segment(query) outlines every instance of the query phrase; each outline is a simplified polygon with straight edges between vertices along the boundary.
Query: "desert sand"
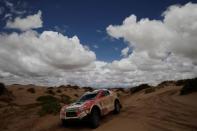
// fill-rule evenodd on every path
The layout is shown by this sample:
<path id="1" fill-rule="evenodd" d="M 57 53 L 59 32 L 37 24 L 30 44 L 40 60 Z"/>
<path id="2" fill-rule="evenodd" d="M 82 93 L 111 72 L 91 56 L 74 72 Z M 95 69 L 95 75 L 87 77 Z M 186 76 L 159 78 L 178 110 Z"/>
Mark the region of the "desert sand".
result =
<path id="1" fill-rule="evenodd" d="M 42 87 L 31 85 L 24 86 L 20 85 L 13 85 L 6 87 L 12 92 L 15 97 L 13 101 L 8 104 L 4 102 L 0 102 L 0 124 L 1 122 L 0 130 L 3 131 L 45 131 L 74 131 L 78 130 L 83 131 L 129 131 L 131 130 L 136 131 L 197 131 L 197 94 L 196 92 L 185 95 L 179 95 L 181 86 L 167 85 L 161 88 L 157 88 L 154 92 L 149 93 L 145 93 L 145 89 L 133 94 L 130 94 L 129 90 L 121 91 L 116 90 L 120 95 L 122 102 L 123 107 L 120 114 L 116 115 L 112 113 L 102 118 L 100 125 L 97 129 L 90 129 L 86 123 L 73 123 L 67 126 L 62 126 L 59 119 L 59 115 L 50 115 L 40 116 L 36 113 L 40 107 L 36 103 L 36 98 L 45 94 L 46 94 L 46 87 Z M 77 99 L 77 97 L 83 94 L 86 90 L 82 88 L 75 89 L 73 88 L 60 88 L 61 93 L 57 93 L 57 88 L 51 89 L 55 92 L 55 96 L 58 96 L 60 94 L 65 94 L 69 95 L 73 99 Z M 35 93 L 26 92 L 28 88 L 35 88 Z"/>

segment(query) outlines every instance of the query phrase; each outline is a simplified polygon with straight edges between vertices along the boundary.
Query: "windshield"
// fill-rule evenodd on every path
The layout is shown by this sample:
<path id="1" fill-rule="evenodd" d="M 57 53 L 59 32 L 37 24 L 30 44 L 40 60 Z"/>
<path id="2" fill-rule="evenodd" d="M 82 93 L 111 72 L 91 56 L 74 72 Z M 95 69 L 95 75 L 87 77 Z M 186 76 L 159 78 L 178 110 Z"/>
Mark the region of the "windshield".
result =
<path id="1" fill-rule="evenodd" d="M 88 100 L 92 100 L 93 99 L 97 96 L 98 92 L 93 92 L 95 93 L 90 93 L 82 96 L 78 101 L 79 102 L 83 102 Z"/>

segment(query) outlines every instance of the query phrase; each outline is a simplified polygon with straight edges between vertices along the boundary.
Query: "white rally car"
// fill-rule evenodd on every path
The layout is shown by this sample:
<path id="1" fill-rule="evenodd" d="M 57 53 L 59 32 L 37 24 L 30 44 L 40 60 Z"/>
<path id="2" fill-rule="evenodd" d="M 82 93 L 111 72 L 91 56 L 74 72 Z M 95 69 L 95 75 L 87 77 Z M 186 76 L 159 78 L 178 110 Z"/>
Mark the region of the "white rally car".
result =
<path id="1" fill-rule="evenodd" d="M 80 99 L 73 103 L 69 105 L 64 105 L 61 110 L 60 113 L 60 119 L 62 120 L 63 124 L 65 124 L 70 120 L 80 120 L 84 118 L 87 118 L 89 123 L 91 124 L 91 127 L 95 128 L 99 126 L 99 122 L 102 115 L 103 116 L 113 111 L 113 112 L 117 114 L 120 112 L 121 106 L 120 101 L 116 94 L 116 93 L 113 92 L 106 89 L 99 89 L 101 90 L 96 90 L 92 92 L 86 92 Z"/>

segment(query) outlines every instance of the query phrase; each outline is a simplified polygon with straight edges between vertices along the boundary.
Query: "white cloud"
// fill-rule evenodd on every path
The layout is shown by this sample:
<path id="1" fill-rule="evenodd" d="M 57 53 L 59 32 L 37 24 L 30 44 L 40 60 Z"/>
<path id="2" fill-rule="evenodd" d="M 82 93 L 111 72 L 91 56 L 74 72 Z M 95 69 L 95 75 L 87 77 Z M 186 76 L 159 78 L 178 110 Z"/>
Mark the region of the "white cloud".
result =
<path id="1" fill-rule="evenodd" d="M 136 84 L 143 83 L 156 83 L 160 82 L 164 80 L 189 78 L 197 76 L 197 67 L 195 63 L 197 62 L 197 45 L 196 47 L 197 39 L 197 4 L 189 3 L 183 6 L 179 6 L 175 5 L 168 8 L 163 14 L 164 20 L 150 20 L 147 18 L 142 19 L 138 21 L 136 16 L 132 15 L 128 17 L 123 21 L 122 25 L 109 25 L 106 30 L 109 35 L 117 39 L 122 38 L 128 43 L 128 47 L 122 50 L 122 54 L 123 56 L 127 55 L 128 48 L 133 48 L 133 53 L 126 57 L 118 61 L 114 61 L 109 67 L 116 72 L 120 71 L 119 72 L 120 79 L 122 76 L 129 81 Z"/>
<path id="2" fill-rule="evenodd" d="M 43 22 L 42 21 L 41 17 L 42 13 L 41 11 L 38 11 L 38 13 L 33 15 L 30 15 L 24 18 L 18 17 L 16 17 L 13 21 L 9 20 L 7 21 L 6 26 L 8 28 L 18 29 L 24 31 L 32 29 L 34 29 L 42 27 Z"/>
<path id="3" fill-rule="evenodd" d="M 61 26 L 56 26 L 58 25 L 54 26 L 54 30 L 57 32 L 62 33 L 60 34 L 64 34 L 69 27 L 70 26 L 65 25 Z"/>
<path id="4" fill-rule="evenodd" d="M 51 31 L 45 31 L 40 34 L 35 31 L 29 30 L 21 33 L 1 34 L 0 37 L 0 80 L 9 83 L 27 83 L 50 85 L 73 84 L 77 84 L 82 86 L 107 87 L 125 87 L 137 85 L 143 83 L 147 83 L 156 84 L 162 81 L 189 78 L 197 76 L 197 68 L 196 64 L 197 52 L 197 23 L 196 25 L 197 17 L 197 4 L 188 3 L 188 4 L 181 6 L 177 6 L 177 5 L 169 7 L 163 14 L 164 20 L 151 20 L 147 18 L 137 21 L 137 18 L 134 14 L 126 18 L 121 25 L 109 25 L 107 28 L 107 33 L 112 37 L 118 39 L 123 38 L 129 46 L 121 51 L 124 58 L 111 62 L 98 61 L 94 52 L 90 51 L 89 47 L 82 45 L 76 36 L 69 38 L 59 33 Z M 132 50 L 132 53 L 128 52 Z"/>
<path id="5" fill-rule="evenodd" d="M 138 22 L 136 21 L 137 19 L 135 15 L 131 15 L 131 16 L 127 18 L 124 20 L 122 25 L 118 25 L 114 26 L 111 25 L 107 27 L 107 30 L 108 34 L 115 38 L 123 38 L 124 40 L 129 42 L 129 46 L 132 47 L 134 47 L 136 51 L 147 51 L 152 57 L 156 57 L 160 58 L 165 57 L 166 52 L 165 47 L 169 42 L 169 38 L 173 37 L 171 33 L 168 29 L 164 27 L 162 22 L 160 21 L 152 20 L 151 22 L 147 17 L 146 19 L 142 19 Z"/>
<path id="6" fill-rule="evenodd" d="M 124 48 L 121 52 L 121 55 L 125 57 L 127 57 L 129 54 L 129 47 Z"/>
<path id="7" fill-rule="evenodd" d="M 92 46 L 96 49 L 100 48 L 98 46 L 98 45 L 97 46 L 96 44 Z"/>
<path id="8" fill-rule="evenodd" d="M 85 49 L 81 44 L 77 36 L 70 38 L 56 32 L 50 31 L 44 31 L 43 33 L 39 34 L 33 31 L 27 31 L 20 34 L 16 33 L 6 34 L 0 35 L 0 69 L 5 72 L 8 72 L 15 75 L 22 76 L 39 76 L 56 75 L 60 75 L 61 71 L 77 69 L 88 65 L 96 59 L 94 52 Z"/>
<path id="9" fill-rule="evenodd" d="M 189 58 L 196 59 L 197 57 L 197 48 L 196 43 L 197 39 L 196 34 L 197 36 L 197 4 L 189 3 L 183 6 L 179 6 L 175 5 L 170 7 L 168 10 L 163 13 L 164 19 L 163 21 L 157 20 L 149 20 L 148 18 L 142 19 L 138 21 L 135 15 L 131 15 L 124 20 L 122 25 L 111 25 L 107 27 L 108 34 L 117 39 L 122 38 L 126 41 L 128 41 L 130 47 L 134 47 L 136 51 L 146 51 L 150 57 L 161 59 L 167 56 L 169 52 L 173 52 L 185 56 Z"/>
<path id="10" fill-rule="evenodd" d="M 174 36 L 170 42 L 171 42 L 169 48 L 170 49 L 174 52 L 185 57 L 187 57 L 193 59 L 194 62 L 197 62 L 197 44 L 196 46 L 197 40 L 197 4 L 195 4 L 189 3 L 184 6 L 173 6 L 169 7 L 167 11 L 164 12 L 165 19 L 164 17 L 164 23 L 167 27 L 171 29 L 171 31 L 174 35 Z"/>
<path id="11" fill-rule="evenodd" d="M 5 14 L 5 15 L 3 19 L 11 19 L 12 15 L 9 13 Z"/>

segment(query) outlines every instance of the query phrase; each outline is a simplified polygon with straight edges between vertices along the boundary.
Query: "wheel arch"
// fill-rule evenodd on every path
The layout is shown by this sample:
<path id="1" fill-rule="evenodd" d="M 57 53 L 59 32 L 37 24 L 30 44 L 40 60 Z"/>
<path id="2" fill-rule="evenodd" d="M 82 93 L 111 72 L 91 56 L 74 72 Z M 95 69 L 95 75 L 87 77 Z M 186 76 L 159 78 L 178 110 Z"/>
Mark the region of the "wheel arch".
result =
<path id="1" fill-rule="evenodd" d="M 120 101 L 117 97 L 114 101 L 114 104 L 116 102 L 120 103 Z"/>
<path id="2" fill-rule="evenodd" d="M 100 113 L 102 113 L 100 108 L 98 107 L 100 106 L 94 105 L 91 109 L 91 113 L 93 110 L 97 110 L 98 111 L 100 116 L 103 115 Z"/>
<path id="3" fill-rule="evenodd" d="M 117 101 L 119 103 L 121 108 L 122 108 L 122 105 L 119 99 L 117 97 L 114 101 L 114 106 Z"/>

